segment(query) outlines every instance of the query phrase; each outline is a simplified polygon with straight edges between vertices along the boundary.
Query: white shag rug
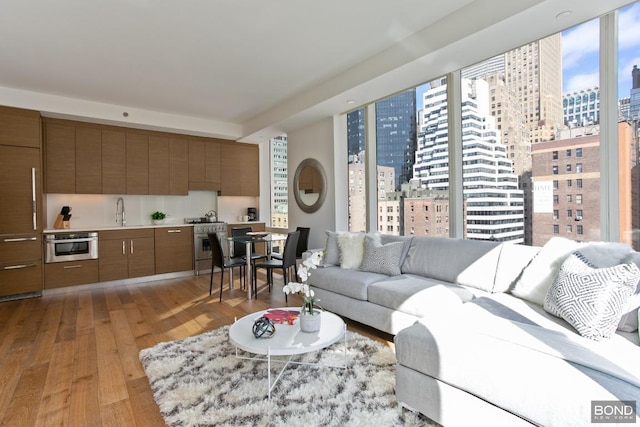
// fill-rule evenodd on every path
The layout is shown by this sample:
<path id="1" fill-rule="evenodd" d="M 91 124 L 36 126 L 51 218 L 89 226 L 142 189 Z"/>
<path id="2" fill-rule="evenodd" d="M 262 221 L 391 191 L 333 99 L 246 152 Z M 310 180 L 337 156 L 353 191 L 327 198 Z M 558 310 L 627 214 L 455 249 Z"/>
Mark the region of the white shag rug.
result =
<path id="1" fill-rule="evenodd" d="M 229 342 L 227 326 L 221 328 L 179 341 L 165 342 L 141 351 L 140 358 L 161 413 L 168 426 L 292 426 L 416 426 L 435 425 L 422 415 L 400 408 L 395 397 L 395 356 L 392 350 L 377 342 L 353 332 L 347 331 L 348 369 L 289 365 L 271 394 L 271 400 L 267 399 L 267 362 L 236 358 L 235 347 Z M 330 364 L 342 364 L 344 359 L 344 340 L 323 350 L 300 356 L 292 360 Z M 272 380 L 282 366 L 282 363 L 272 363 Z"/>

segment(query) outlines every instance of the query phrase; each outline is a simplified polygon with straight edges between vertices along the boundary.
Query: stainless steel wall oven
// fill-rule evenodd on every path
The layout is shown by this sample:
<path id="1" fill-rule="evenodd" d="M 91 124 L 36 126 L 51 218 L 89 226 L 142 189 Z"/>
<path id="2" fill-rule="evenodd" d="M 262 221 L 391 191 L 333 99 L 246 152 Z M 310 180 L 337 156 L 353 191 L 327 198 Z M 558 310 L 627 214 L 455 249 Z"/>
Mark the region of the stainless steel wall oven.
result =
<path id="1" fill-rule="evenodd" d="M 77 232 L 73 233 L 68 233 L 47 234 L 44 241 L 45 251 L 45 262 L 50 263 L 94 259 L 98 259 L 98 232 Z"/>

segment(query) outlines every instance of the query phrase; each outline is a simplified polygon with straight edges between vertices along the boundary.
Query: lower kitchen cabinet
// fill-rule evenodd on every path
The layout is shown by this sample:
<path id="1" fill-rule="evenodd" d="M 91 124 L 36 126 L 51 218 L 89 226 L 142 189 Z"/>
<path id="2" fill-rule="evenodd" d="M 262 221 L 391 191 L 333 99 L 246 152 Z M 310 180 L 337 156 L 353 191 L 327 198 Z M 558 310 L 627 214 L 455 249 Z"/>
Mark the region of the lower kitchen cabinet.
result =
<path id="1" fill-rule="evenodd" d="M 45 264 L 45 280 L 44 285 L 45 289 L 51 289 L 69 286 L 94 283 L 98 281 L 99 276 L 98 271 L 98 260 L 83 260 L 81 261 L 73 261 Z"/>
<path id="2" fill-rule="evenodd" d="M 27 294 L 35 292 L 41 292 L 43 288 L 42 275 L 42 239 L 40 234 L 22 234 L 20 235 L 6 235 L 0 236 L 0 297 L 4 297 L 12 295 Z"/>
<path id="3" fill-rule="evenodd" d="M 154 229 L 127 229 L 112 231 L 102 231 L 98 233 L 99 245 L 99 281 L 106 281 L 117 280 L 136 277 L 149 276 L 155 274 L 155 266 Z"/>
<path id="4" fill-rule="evenodd" d="M 156 274 L 175 272 L 190 270 L 194 269 L 194 259 L 193 254 L 194 248 L 193 231 L 193 227 L 164 227 L 155 229 L 155 258 Z"/>

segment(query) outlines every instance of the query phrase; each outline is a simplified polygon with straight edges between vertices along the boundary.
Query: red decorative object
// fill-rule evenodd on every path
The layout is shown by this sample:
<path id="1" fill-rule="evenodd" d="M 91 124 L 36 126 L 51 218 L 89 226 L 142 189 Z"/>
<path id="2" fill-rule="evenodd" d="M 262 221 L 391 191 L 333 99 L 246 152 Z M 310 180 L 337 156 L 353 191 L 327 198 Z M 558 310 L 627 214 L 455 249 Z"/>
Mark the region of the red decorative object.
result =
<path id="1" fill-rule="evenodd" d="M 298 317 L 301 311 L 297 310 L 270 309 L 265 312 L 263 316 L 266 317 L 274 322 L 280 324 L 287 323 L 292 326 L 294 322 Z"/>

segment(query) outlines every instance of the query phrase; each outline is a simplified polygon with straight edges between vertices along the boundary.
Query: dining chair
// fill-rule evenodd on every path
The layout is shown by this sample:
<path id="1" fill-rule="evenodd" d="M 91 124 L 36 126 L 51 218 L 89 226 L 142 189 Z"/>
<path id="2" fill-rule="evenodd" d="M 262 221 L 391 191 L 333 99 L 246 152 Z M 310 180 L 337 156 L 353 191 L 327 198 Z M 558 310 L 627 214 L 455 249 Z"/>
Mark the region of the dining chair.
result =
<path id="1" fill-rule="evenodd" d="M 273 283 L 273 269 L 281 269 L 283 277 L 283 286 L 287 284 L 290 279 L 289 278 L 292 269 L 293 267 L 295 276 L 297 268 L 296 263 L 296 250 L 300 234 L 299 231 L 288 232 L 281 260 L 273 258 L 262 262 L 256 263 L 254 268 L 256 273 L 259 268 L 263 268 L 267 270 L 267 284 L 270 291 Z M 253 289 L 255 294 L 257 294 L 257 275 L 254 273 Z M 285 301 L 287 301 L 287 296 L 285 293 Z"/>
<path id="2" fill-rule="evenodd" d="M 245 261 L 239 258 L 237 259 L 230 259 L 226 261 L 220 241 L 216 233 L 214 232 L 208 234 L 208 238 L 210 243 L 212 254 L 212 261 L 210 283 L 210 296 L 212 293 L 214 271 L 216 267 L 220 268 L 221 272 L 220 287 L 219 300 L 221 303 L 222 297 L 222 291 L 224 279 L 224 273 L 225 269 L 239 268 L 240 280 L 244 280 L 244 270 L 246 266 Z M 229 283 L 231 288 L 232 275 L 230 275 Z"/>
<path id="3" fill-rule="evenodd" d="M 295 230 L 300 232 L 299 239 L 296 248 L 296 259 L 302 259 L 302 254 L 308 250 L 308 244 L 310 232 L 310 227 L 302 227 L 298 226 Z M 272 258 L 282 259 L 283 255 L 282 253 L 272 253 Z"/>
<path id="4" fill-rule="evenodd" d="M 239 259 L 246 263 L 246 243 L 242 242 L 233 241 L 233 252 L 232 259 Z M 255 277 L 255 269 L 254 265 L 257 260 L 267 259 L 267 255 L 255 252 L 255 243 L 252 243 L 251 248 L 251 261 L 253 277 Z M 252 231 L 252 227 L 234 227 L 231 231 L 233 237 L 238 237 L 245 236 Z"/>

